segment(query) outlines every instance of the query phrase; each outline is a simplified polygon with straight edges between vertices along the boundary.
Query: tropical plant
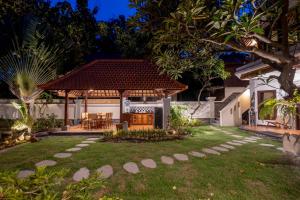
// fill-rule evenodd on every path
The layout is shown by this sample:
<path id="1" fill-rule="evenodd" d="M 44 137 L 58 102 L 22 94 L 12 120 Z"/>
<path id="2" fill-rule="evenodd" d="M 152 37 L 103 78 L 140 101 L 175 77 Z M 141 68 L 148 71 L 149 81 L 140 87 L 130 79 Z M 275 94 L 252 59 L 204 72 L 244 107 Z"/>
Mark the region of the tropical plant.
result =
<path id="1" fill-rule="evenodd" d="M 24 178 L 18 178 L 17 175 L 18 172 L 10 172 L 8 171 L 0 173 L 0 199 L 28 200 L 72 200 L 92 200 L 93 198 L 91 194 L 92 190 L 103 186 L 103 182 L 99 176 L 99 174 L 93 174 L 90 178 L 74 183 L 67 183 L 64 179 L 68 172 L 69 171 L 65 169 L 57 170 L 47 170 L 43 166 L 36 169 L 34 174 L 28 177 Z"/>
<path id="2" fill-rule="evenodd" d="M 279 112 L 283 122 L 286 125 L 291 122 L 293 125 L 293 120 L 294 122 L 296 115 L 297 117 L 297 105 L 299 104 L 300 100 L 300 95 L 298 91 L 296 89 L 293 94 L 292 98 L 286 99 L 279 99 L 273 98 L 265 100 L 260 106 L 260 110 L 259 115 L 261 119 L 265 119 L 270 117 L 272 118 L 276 112 Z"/>
<path id="3" fill-rule="evenodd" d="M 0 79 L 7 83 L 11 92 L 17 97 L 26 103 L 32 105 L 42 92 L 37 86 L 55 78 L 56 74 L 56 68 L 60 62 L 59 59 L 61 52 L 56 46 L 47 45 L 44 39 L 45 36 L 43 32 L 39 27 L 39 22 L 36 20 L 31 20 L 25 31 L 21 44 L 19 41 L 20 39 L 16 38 L 13 42 L 13 48 L 9 50 L 6 55 L 0 58 Z"/>
<path id="4" fill-rule="evenodd" d="M 12 104 L 19 112 L 21 116 L 21 118 L 20 119 L 15 121 L 11 128 L 12 130 L 17 131 L 23 131 L 25 130 L 29 133 L 27 134 L 31 134 L 32 127 L 34 123 L 34 121 L 32 117 L 29 114 L 27 106 L 22 100 L 20 104 L 19 104 L 15 102 L 12 102 Z"/>
<path id="5" fill-rule="evenodd" d="M 187 126 L 189 122 L 189 119 L 186 117 L 185 117 L 183 112 L 187 109 L 186 108 L 182 106 L 173 106 L 171 107 L 170 116 L 170 124 L 171 128 L 175 129 L 178 133 L 179 131 L 179 130 L 185 126 Z"/>

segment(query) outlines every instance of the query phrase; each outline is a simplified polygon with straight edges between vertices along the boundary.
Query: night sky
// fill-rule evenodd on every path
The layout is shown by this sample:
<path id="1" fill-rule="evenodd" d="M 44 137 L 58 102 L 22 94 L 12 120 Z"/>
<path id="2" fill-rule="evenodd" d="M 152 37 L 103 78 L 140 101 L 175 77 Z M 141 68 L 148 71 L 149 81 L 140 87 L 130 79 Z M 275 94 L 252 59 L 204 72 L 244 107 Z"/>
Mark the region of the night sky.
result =
<path id="1" fill-rule="evenodd" d="M 135 13 L 135 10 L 128 7 L 128 0 L 89 0 L 89 7 L 91 8 L 95 8 L 93 7 L 97 6 L 99 10 L 97 16 L 97 20 L 109 20 L 109 19 L 118 17 L 120 15 L 125 15 L 126 17 L 131 16 Z M 71 4 L 75 6 L 76 4 L 76 0 L 68 0 Z M 54 4 L 57 2 L 63 1 L 65 0 L 52 0 L 53 5 Z"/>

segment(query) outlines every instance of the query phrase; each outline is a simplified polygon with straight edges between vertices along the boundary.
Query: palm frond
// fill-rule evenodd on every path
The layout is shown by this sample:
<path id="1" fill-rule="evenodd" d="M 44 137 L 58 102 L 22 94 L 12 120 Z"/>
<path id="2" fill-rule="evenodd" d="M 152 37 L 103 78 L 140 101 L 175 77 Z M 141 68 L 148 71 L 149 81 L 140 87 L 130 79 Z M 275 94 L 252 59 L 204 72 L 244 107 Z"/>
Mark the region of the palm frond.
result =
<path id="1" fill-rule="evenodd" d="M 44 38 L 43 34 L 38 32 L 37 27 L 38 22 L 34 21 L 30 23 L 23 40 L 22 44 L 20 45 L 17 40 L 13 40 L 13 48 L 8 51 L 6 55 L 0 58 L 0 80 L 2 80 L 8 84 L 10 89 L 16 96 L 25 101 L 29 101 L 37 97 L 42 91 L 37 88 L 37 85 L 45 83 L 55 78 L 56 74 L 56 68 L 60 61 L 60 56 L 62 52 L 56 46 L 52 47 L 45 44 Z"/>

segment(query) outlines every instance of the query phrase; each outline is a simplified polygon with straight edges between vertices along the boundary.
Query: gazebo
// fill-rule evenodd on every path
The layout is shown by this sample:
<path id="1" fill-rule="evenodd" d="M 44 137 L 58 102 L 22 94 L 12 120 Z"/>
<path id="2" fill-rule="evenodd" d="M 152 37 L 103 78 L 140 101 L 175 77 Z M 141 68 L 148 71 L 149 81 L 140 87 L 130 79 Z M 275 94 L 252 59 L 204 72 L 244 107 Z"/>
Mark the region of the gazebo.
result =
<path id="1" fill-rule="evenodd" d="M 66 126 L 69 125 L 68 106 L 69 102 L 69 98 L 85 98 L 85 112 L 87 112 L 87 98 L 120 98 L 120 122 L 123 122 L 123 98 L 134 97 L 157 97 L 163 99 L 163 125 L 165 129 L 170 110 L 170 100 L 169 96 L 173 95 L 187 89 L 187 86 L 172 79 L 166 75 L 159 72 L 158 67 L 151 62 L 146 60 L 139 60 L 133 59 L 129 60 L 123 59 L 104 59 L 93 61 L 60 77 L 38 87 L 42 89 L 56 92 L 59 96 L 63 96 L 65 98 L 64 115 L 64 121 Z"/>

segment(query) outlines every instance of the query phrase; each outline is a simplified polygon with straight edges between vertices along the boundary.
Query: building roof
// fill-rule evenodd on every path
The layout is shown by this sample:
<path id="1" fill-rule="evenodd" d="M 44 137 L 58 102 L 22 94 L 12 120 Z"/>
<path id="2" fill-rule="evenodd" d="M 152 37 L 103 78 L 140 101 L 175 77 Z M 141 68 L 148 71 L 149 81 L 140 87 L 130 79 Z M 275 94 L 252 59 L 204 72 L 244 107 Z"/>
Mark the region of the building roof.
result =
<path id="1" fill-rule="evenodd" d="M 261 74 L 264 74 L 269 72 L 276 71 L 270 65 L 263 63 L 264 62 L 260 59 L 242 66 L 236 69 L 235 75 L 239 78 L 243 80 L 248 80 L 257 76 Z M 299 58 L 300 58 L 300 46 L 299 48 L 296 44 L 295 46 L 290 47 L 290 52 L 294 57 Z M 276 52 L 278 54 L 282 52 Z M 298 68 L 299 68 L 299 66 L 295 66 Z"/>
<path id="2" fill-rule="evenodd" d="M 58 91 L 58 95 L 63 95 L 63 91 L 67 90 L 71 91 L 72 96 L 84 96 L 85 92 L 90 91 L 89 96 L 100 97 L 115 97 L 119 96 L 119 90 L 125 90 L 126 96 L 157 96 L 159 92 L 166 92 L 169 94 L 173 94 L 187 89 L 187 86 L 172 79 L 166 75 L 159 73 L 157 66 L 146 60 L 141 60 L 109 59 L 105 59 L 103 60 L 96 60 L 85 65 L 55 80 L 53 80 L 45 84 L 39 86 L 40 89 Z"/>

